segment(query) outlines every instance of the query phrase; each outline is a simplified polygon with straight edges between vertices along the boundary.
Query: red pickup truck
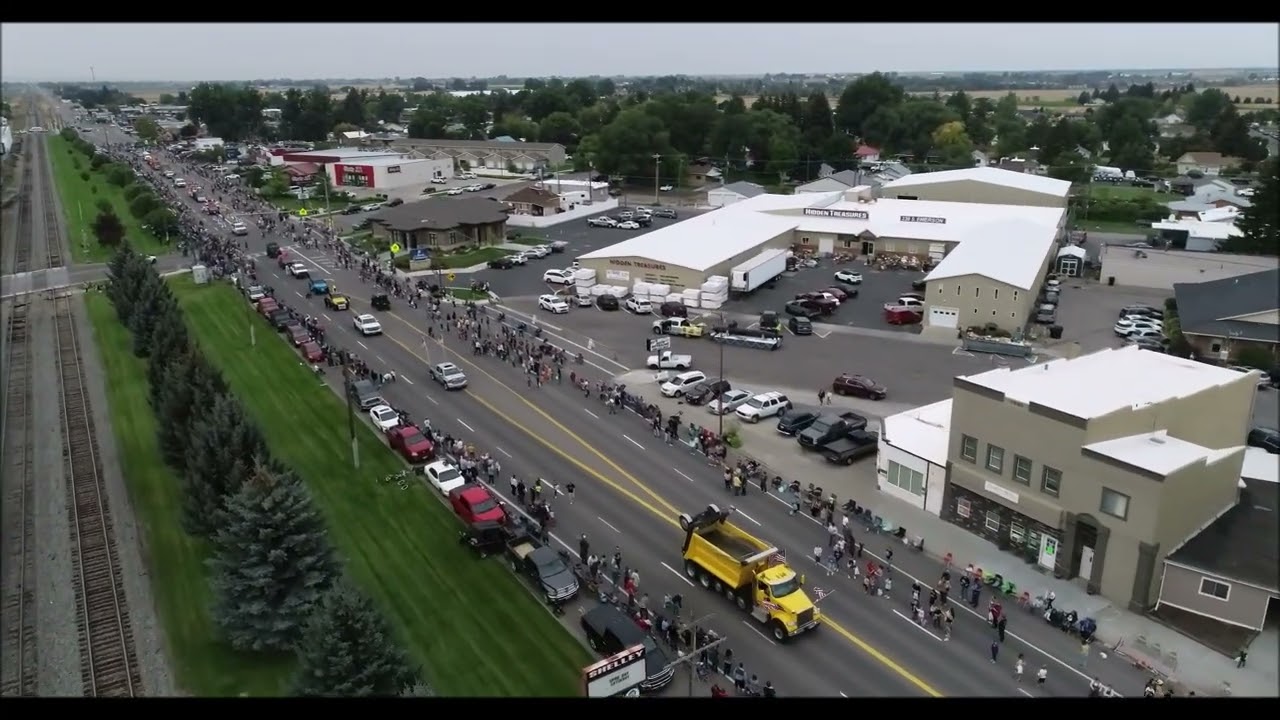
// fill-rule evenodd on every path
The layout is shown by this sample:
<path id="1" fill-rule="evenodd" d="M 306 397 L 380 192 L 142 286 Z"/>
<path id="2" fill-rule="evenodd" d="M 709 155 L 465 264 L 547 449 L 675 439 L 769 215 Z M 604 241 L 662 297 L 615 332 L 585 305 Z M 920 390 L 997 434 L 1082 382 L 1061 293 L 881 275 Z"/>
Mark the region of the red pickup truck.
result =
<path id="1" fill-rule="evenodd" d="M 434 458 L 434 449 L 431 441 L 426 438 L 415 425 L 402 425 L 386 430 L 390 447 L 399 452 L 404 459 L 411 463 L 423 463 L 428 462 Z"/>
<path id="2" fill-rule="evenodd" d="M 469 525 L 479 522 L 494 522 L 505 525 L 507 519 L 505 511 L 490 491 L 483 485 L 476 483 L 469 483 L 449 491 L 449 501 L 454 511 L 463 522 Z"/>

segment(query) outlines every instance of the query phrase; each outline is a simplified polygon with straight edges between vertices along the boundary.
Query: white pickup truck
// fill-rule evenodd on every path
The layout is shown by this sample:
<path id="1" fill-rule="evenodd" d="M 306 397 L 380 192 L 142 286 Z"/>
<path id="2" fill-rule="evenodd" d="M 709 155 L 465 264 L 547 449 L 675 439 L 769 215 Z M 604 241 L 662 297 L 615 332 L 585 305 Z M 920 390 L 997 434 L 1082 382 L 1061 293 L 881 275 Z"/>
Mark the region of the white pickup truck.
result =
<path id="1" fill-rule="evenodd" d="M 647 358 L 647 366 L 651 369 L 667 369 L 686 370 L 692 366 L 693 359 L 691 355 L 685 354 L 675 354 L 670 351 L 664 351 L 658 355 L 652 355 Z"/>

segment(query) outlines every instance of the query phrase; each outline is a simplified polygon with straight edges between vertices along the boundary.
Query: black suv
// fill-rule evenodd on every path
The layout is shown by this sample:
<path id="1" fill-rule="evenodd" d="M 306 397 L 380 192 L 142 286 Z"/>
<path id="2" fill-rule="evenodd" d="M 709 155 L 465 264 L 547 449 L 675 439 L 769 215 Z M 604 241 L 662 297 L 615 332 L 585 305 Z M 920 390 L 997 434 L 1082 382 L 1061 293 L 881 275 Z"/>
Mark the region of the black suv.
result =
<path id="1" fill-rule="evenodd" d="M 515 266 L 514 261 L 508 256 L 504 256 L 490 260 L 487 264 L 490 269 L 499 269 L 503 270 L 510 269 Z"/>
<path id="2" fill-rule="evenodd" d="M 776 428 L 779 433 L 786 436 L 794 436 L 806 429 L 821 415 L 820 411 L 807 408 L 794 408 L 780 414 Z"/>
<path id="3" fill-rule="evenodd" d="M 642 645 L 645 651 L 644 658 L 646 678 L 638 685 L 641 692 L 654 692 L 670 684 L 673 680 L 675 671 L 665 650 L 661 647 L 631 619 L 613 605 L 601 604 L 581 615 L 581 623 L 589 645 L 597 653 L 605 657 L 617 654 L 637 645 Z"/>
<path id="4" fill-rule="evenodd" d="M 696 384 L 686 392 L 684 398 L 686 403 L 690 405 L 701 405 L 717 397 L 732 388 L 728 380 L 709 380 Z"/>
<path id="5" fill-rule="evenodd" d="M 373 309 L 383 311 L 389 311 L 391 308 L 391 303 L 389 297 L 386 293 L 375 293 L 371 298 L 371 305 Z"/>
<path id="6" fill-rule="evenodd" d="M 596 304 L 599 309 L 605 311 L 616 311 L 620 309 L 620 304 L 618 299 L 616 296 L 609 294 L 597 296 Z"/>

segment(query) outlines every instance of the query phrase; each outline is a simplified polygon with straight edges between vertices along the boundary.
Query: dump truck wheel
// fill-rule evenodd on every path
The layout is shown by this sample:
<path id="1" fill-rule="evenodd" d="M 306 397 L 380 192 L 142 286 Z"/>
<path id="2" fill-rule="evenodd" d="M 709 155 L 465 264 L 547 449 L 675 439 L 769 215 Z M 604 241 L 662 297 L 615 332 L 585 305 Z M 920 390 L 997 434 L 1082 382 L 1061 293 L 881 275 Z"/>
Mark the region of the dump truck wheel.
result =
<path id="1" fill-rule="evenodd" d="M 746 598 L 742 595 L 738 595 L 734 598 L 739 609 L 743 611 L 747 611 L 751 608 Z"/>
<path id="2" fill-rule="evenodd" d="M 691 561 L 685 561 L 685 573 L 689 579 L 697 579 L 698 573 L 698 567 Z"/>
<path id="3" fill-rule="evenodd" d="M 692 517 L 686 513 L 681 513 L 678 518 L 680 527 L 683 531 L 687 532 L 692 524 Z"/>
<path id="4" fill-rule="evenodd" d="M 718 515 L 722 514 L 718 506 L 714 504 L 710 504 L 706 507 L 711 514 Z"/>
<path id="5" fill-rule="evenodd" d="M 771 634 L 776 641 L 780 643 L 786 641 L 789 637 L 784 626 L 779 622 L 775 621 L 770 624 Z"/>
<path id="6" fill-rule="evenodd" d="M 727 592 L 723 583 L 717 579 L 714 581 L 714 585 L 713 589 L 718 594 Z"/>

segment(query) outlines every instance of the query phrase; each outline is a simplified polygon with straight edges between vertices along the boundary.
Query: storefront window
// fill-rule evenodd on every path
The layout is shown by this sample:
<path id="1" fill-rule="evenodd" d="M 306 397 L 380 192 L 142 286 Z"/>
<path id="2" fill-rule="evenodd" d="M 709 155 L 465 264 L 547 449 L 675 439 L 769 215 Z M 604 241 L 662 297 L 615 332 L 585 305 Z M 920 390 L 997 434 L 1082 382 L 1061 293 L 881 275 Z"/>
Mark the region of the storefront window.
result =
<path id="1" fill-rule="evenodd" d="M 1011 524 L 1009 533 L 1010 539 L 1014 544 L 1022 544 L 1025 539 L 1025 528 L 1019 522 L 1012 522 Z"/>
<path id="2" fill-rule="evenodd" d="M 968 519 L 971 514 L 971 504 L 968 498 L 958 498 L 956 504 L 956 514 L 960 517 Z"/>
<path id="3" fill-rule="evenodd" d="M 999 532 L 1001 524 L 999 514 L 995 511 L 987 511 L 985 519 L 985 526 L 988 531 L 995 533 Z"/>

